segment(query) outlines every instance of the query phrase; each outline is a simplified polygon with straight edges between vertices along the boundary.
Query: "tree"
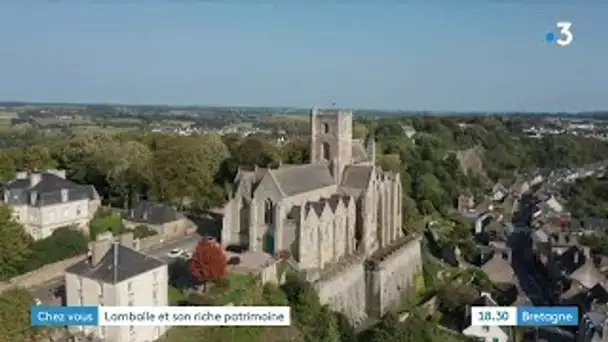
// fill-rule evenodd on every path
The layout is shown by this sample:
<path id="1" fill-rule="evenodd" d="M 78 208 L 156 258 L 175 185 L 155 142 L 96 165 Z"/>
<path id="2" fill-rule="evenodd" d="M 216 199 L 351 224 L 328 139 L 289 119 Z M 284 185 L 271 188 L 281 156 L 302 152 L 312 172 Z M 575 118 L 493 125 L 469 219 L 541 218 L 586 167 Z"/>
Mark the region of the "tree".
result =
<path id="1" fill-rule="evenodd" d="M 7 290 L 0 295 L 0 341 L 34 341 L 38 335 L 43 331 L 36 329 L 30 326 L 30 308 L 34 303 L 34 299 L 27 290 L 18 288 Z"/>
<path id="2" fill-rule="evenodd" d="M 93 218 L 90 223 L 90 236 L 91 240 L 95 240 L 99 234 L 107 232 L 111 232 L 115 236 L 121 235 L 127 231 L 122 219 L 118 214 L 108 211 L 99 211 Z"/>
<path id="3" fill-rule="evenodd" d="M 310 139 L 305 139 L 299 138 L 291 141 L 284 145 L 282 149 L 283 155 L 283 162 L 291 164 L 304 164 L 309 162 L 310 158 Z"/>
<path id="4" fill-rule="evenodd" d="M 70 258 L 75 256 L 85 254 L 88 250 L 88 244 L 87 237 L 80 231 L 66 227 L 55 229 L 50 237 L 40 240 L 35 241 L 32 245 L 32 253 L 25 264 L 23 271 L 26 272 L 35 270 L 45 265 Z"/>
<path id="5" fill-rule="evenodd" d="M 23 170 L 34 171 L 42 171 L 47 169 L 54 168 L 56 164 L 51 155 L 50 151 L 47 147 L 38 145 L 26 148 L 23 153 L 20 166 Z"/>
<path id="6" fill-rule="evenodd" d="M 6 182 L 13 179 L 15 175 L 16 171 L 16 166 L 13 157 L 9 151 L 5 150 L 0 150 L 0 160 L 3 160 L 0 164 L 0 182 Z"/>
<path id="7" fill-rule="evenodd" d="M 23 226 L 13 218 L 13 211 L 8 205 L 0 204 L 0 235 L 3 239 L 0 239 L 0 279 L 6 280 L 21 273 L 21 269 L 32 253 L 31 247 L 33 242 L 32 237 L 25 231 Z"/>
<path id="8" fill-rule="evenodd" d="M 276 167 L 281 160 L 281 154 L 277 147 L 272 144 L 266 139 L 262 137 L 250 135 L 241 141 L 236 151 L 235 157 L 239 164 L 240 165 L 252 169 L 256 166 L 267 167 Z"/>
<path id="9" fill-rule="evenodd" d="M 213 155 L 222 149 L 223 144 L 220 139 L 203 140 L 199 137 L 189 136 L 175 136 L 159 142 L 154 153 L 153 170 L 153 193 L 159 200 L 171 202 L 177 204 L 180 209 L 184 208 L 186 204 L 194 201 L 211 186 L 223 160 L 218 156 Z M 220 153 L 227 157 L 227 149 Z"/>
<path id="10" fill-rule="evenodd" d="M 286 281 L 282 288 L 292 308 L 292 312 L 306 342 L 315 342 L 320 341 L 339 342 L 342 336 L 348 335 L 347 329 L 340 325 L 336 315 L 326 307 L 320 304 L 318 295 L 310 283 L 305 281 L 296 275 L 288 274 Z"/>
<path id="11" fill-rule="evenodd" d="M 207 283 L 220 280 L 225 278 L 227 273 L 227 258 L 224 250 L 220 244 L 209 238 L 203 238 L 197 245 L 192 257 L 188 263 L 188 269 L 190 274 L 205 286 Z"/>

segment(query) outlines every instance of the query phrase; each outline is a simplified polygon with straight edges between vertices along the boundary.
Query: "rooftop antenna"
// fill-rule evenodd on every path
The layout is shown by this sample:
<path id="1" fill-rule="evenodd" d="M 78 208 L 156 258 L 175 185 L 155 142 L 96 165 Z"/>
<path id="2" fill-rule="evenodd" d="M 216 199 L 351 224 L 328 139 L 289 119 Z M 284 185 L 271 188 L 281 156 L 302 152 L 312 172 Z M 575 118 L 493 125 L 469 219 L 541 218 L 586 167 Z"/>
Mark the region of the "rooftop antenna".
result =
<path id="1" fill-rule="evenodd" d="M 118 274 L 117 274 L 118 254 L 118 246 L 117 242 L 113 242 L 113 282 L 116 283 L 117 283 Z"/>

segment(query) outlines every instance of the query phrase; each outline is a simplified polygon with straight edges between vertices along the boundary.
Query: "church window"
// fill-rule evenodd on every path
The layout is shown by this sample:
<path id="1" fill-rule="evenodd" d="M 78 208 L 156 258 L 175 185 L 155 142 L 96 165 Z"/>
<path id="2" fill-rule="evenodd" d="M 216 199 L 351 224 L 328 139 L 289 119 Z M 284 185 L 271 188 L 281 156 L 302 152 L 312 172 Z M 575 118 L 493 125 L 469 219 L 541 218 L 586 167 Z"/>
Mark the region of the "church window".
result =
<path id="1" fill-rule="evenodd" d="M 264 215 L 264 223 L 269 225 L 273 223 L 274 216 L 273 205 L 272 201 L 269 199 L 268 198 L 265 202 L 265 207 L 264 205 L 265 210 Z"/>
<path id="2" fill-rule="evenodd" d="M 324 160 L 329 160 L 331 159 L 330 150 L 330 146 L 327 142 L 323 142 L 322 145 L 322 153 Z"/>
<path id="3" fill-rule="evenodd" d="M 323 123 L 322 126 L 323 129 L 323 133 L 328 134 L 329 132 L 329 125 L 327 123 Z"/>

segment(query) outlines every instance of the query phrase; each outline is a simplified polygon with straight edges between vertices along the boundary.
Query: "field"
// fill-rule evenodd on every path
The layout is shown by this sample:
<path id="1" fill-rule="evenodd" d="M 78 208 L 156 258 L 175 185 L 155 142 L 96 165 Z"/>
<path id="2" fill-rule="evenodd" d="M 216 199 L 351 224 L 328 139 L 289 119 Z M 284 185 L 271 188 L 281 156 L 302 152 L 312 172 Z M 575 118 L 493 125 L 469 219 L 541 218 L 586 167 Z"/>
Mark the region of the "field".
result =
<path id="1" fill-rule="evenodd" d="M 0 111 L 0 131 L 5 131 L 10 129 L 11 125 L 11 119 L 18 118 L 17 113 L 13 112 L 4 111 Z"/>
<path id="2" fill-rule="evenodd" d="M 294 122 L 300 122 L 308 124 L 310 120 L 309 116 L 307 115 L 295 115 L 291 114 L 293 115 L 278 115 L 268 116 L 264 117 L 264 121 L 270 123 Z"/>

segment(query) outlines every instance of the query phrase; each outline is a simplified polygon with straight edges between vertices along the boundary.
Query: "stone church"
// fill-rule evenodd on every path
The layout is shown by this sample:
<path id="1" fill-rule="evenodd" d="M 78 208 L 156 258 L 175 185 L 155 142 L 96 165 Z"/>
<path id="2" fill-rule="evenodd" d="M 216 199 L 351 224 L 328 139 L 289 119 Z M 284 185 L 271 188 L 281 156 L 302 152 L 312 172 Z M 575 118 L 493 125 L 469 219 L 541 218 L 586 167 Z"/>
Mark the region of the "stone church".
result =
<path id="1" fill-rule="evenodd" d="M 352 139 L 353 113 L 339 110 L 323 111 L 313 109 L 310 113 L 311 134 L 310 163 L 300 165 L 281 165 L 278 169 L 258 168 L 253 171 L 239 171 L 235 181 L 236 190 L 224 209 L 222 240 L 223 245 L 245 245 L 251 251 L 263 251 L 271 255 L 288 254 L 298 269 L 317 285 L 321 298 L 356 321 L 366 318 L 360 316 L 366 312 L 377 311 L 380 304 L 368 297 L 395 297 L 408 288 L 421 265 L 419 239 L 404 241 L 402 226 L 402 187 L 399 174 L 384 171 L 375 165 L 375 145 L 373 139 L 365 140 Z M 389 269 L 393 274 L 403 268 L 398 264 L 408 265 L 407 276 L 398 276 L 393 281 L 370 275 L 370 271 L 378 273 L 381 269 Z M 382 263 L 399 255 L 398 262 L 391 262 L 388 268 Z M 376 266 L 370 268 L 370 259 L 377 260 Z M 380 288 L 386 293 L 377 293 Z M 333 281 L 339 281 L 339 287 Z"/>

